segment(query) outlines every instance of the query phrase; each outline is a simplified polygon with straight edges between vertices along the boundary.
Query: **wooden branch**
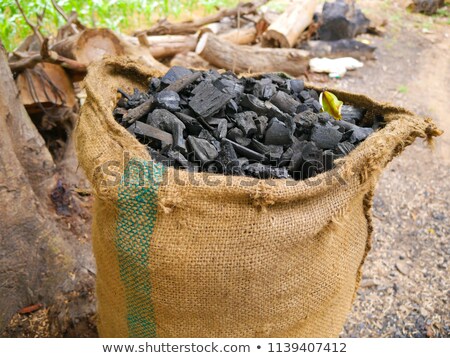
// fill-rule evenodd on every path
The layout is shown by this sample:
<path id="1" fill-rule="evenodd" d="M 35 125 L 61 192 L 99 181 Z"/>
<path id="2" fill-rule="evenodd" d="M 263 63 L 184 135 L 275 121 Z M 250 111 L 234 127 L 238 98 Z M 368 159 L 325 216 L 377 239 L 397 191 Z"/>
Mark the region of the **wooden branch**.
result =
<path id="1" fill-rule="evenodd" d="M 277 49 L 261 48 L 254 46 L 239 46 L 223 40 L 210 33 L 202 35 L 199 41 L 196 49 L 196 53 L 216 67 L 234 71 L 238 73 L 249 72 L 285 72 L 297 76 L 305 73 L 308 67 L 309 55 L 309 51 L 294 49 Z"/>
<path id="2" fill-rule="evenodd" d="M 55 0 L 51 0 L 53 6 L 58 13 L 63 17 L 66 22 L 68 22 L 69 18 L 62 8 L 57 4 Z"/>
<path id="3" fill-rule="evenodd" d="M 27 24 L 32 30 L 35 35 L 38 39 L 40 43 L 42 43 L 44 39 L 44 37 L 40 32 L 38 26 L 33 25 L 29 20 L 25 14 L 22 7 L 21 6 L 19 0 L 15 0 L 15 2 L 22 16 Z"/>
<path id="4" fill-rule="evenodd" d="M 268 47 L 278 47 L 293 48 L 302 32 L 308 27 L 312 20 L 317 3 L 317 0 L 298 0 L 286 9 L 286 11 L 273 22 L 266 31 L 263 36 L 263 46 Z"/>
<path id="5" fill-rule="evenodd" d="M 193 34 L 195 33 L 203 26 L 211 23 L 218 22 L 223 18 L 228 17 L 240 16 L 253 13 L 261 6 L 265 4 L 269 0 L 261 0 L 257 2 L 239 3 L 236 7 L 229 9 L 224 9 L 212 15 L 190 21 L 186 21 L 177 23 L 171 23 L 165 19 L 159 22 L 148 30 L 141 31 L 134 34 L 135 35 L 142 32 L 148 35 L 170 35 Z"/>
<path id="6" fill-rule="evenodd" d="M 16 61 L 8 63 L 12 72 L 20 72 L 28 68 L 32 68 L 38 63 L 42 62 L 46 62 L 60 65 L 65 68 L 72 71 L 79 73 L 85 74 L 87 71 L 87 67 L 83 64 L 71 59 L 66 58 L 57 54 L 57 53 L 53 51 L 48 51 L 48 57 L 42 57 L 41 53 L 32 52 L 28 54 L 28 56 Z"/>

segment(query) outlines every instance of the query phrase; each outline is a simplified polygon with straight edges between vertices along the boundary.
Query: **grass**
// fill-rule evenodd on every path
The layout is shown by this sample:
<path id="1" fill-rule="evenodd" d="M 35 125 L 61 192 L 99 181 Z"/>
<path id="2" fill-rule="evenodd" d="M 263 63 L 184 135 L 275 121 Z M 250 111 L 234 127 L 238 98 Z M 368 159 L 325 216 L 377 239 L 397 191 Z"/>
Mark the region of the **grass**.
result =
<path id="1" fill-rule="evenodd" d="M 397 88 L 397 92 L 402 93 L 400 94 L 404 94 L 408 93 L 408 87 L 405 85 L 399 85 Z"/>
<path id="2" fill-rule="evenodd" d="M 200 16 L 214 12 L 217 8 L 234 6 L 239 2 L 235 0 L 104 0 L 57 0 L 57 2 L 68 15 L 72 10 L 77 12 L 82 23 L 90 27 L 107 27 L 114 30 L 128 33 L 134 30 L 146 28 L 160 18 L 166 17 L 172 20 L 188 19 L 194 16 Z M 0 0 L 0 38 L 7 50 L 11 51 L 19 45 L 22 40 L 32 33 L 29 27 L 24 20 L 14 0 Z M 26 15 L 32 23 L 37 23 L 37 16 L 43 14 L 42 31 L 44 35 L 55 34 L 57 28 L 64 24 L 64 20 L 53 7 L 50 0 L 19 0 Z"/>

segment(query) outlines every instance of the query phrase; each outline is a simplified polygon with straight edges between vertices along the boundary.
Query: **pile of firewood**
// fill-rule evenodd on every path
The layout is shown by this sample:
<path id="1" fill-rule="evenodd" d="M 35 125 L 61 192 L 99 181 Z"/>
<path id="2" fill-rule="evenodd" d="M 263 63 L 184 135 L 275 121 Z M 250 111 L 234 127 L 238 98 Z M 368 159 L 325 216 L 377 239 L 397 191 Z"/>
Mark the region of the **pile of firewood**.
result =
<path id="1" fill-rule="evenodd" d="M 47 106 L 64 104 L 70 107 L 75 103 L 75 98 L 72 83 L 82 79 L 89 64 L 105 55 L 125 55 L 163 71 L 174 65 L 196 68 L 223 68 L 237 73 L 252 72 L 273 72 L 282 71 L 294 76 L 307 74 L 309 59 L 316 57 L 332 58 L 349 56 L 361 59 L 372 57 L 375 48 L 352 39 L 357 35 L 371 30 L 369 21 L 354 4 L 338 0 L 334 3 L 325 3 L 321 14 L 316 13 L 318 0 L 295 0 L 281 15 L 263 7 L 269 0 L 262 0 L 255 2 L 241 3 L 234 8 L 221 10 L 214 14 L 195 20 L 173 23 L 163 19 L 147 30 L 135 32 L 132 36 L 118 33 L 109 29 L 87 28 L 77 20 L 77 13 L 66 14 L 56 2 L 52 0 L 53 5 L 67 23 L 57 31 L 57 35 L 46 38 L 40 33 L 40 23 L 35 25 L 22 13 L 33 32 L 8 58 L 11 70 L 16 74 L 16 82 L 20 90 L 22 101 L 29 110 L 34 111 Z"/>

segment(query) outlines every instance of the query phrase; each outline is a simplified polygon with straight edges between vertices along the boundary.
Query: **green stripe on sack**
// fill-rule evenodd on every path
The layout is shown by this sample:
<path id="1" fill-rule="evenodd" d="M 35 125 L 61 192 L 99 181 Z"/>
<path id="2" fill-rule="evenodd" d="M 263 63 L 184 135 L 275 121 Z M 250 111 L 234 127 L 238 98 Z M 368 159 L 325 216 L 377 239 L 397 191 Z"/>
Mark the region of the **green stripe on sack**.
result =
<path id="1" fill-rule="evenodd" d="M 127 309 L 127 320 L 129 337 L 156 337 L 156 326 L 151 295 L 152 291 L 149 267 L 149 257 L 150 243 L 156 220 L 158 203 L 158 189 L 163 177 L 164 167 L 161 163 L 148 162 L 141 160 L 133 159 L 128 162 L 118 192 L 118 216 L 116 249 L 117 247 L 120 274 L 125 290 Z"/>

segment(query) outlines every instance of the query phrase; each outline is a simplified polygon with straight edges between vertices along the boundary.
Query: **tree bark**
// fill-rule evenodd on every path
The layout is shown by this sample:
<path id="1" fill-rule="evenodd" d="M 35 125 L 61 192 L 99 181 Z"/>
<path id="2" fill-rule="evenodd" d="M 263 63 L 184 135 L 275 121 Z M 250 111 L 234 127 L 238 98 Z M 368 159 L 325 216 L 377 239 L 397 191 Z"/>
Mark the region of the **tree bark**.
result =
<path id="1" fill-rule="evenodd" d="M 296 76 L 303 74 L 307 71 L 309 57 L 309 52 L 304 50 L 292 49 L 280 49 L 262 48 L 251 46 L 239 46 L 223 40 L 212 34 L 204 34 L 200 39 L 196 49 L 196 53 L 216 67 L 234 71 L 238 73 L 249 72 L 270 72 L 281 71 Z"/>
<path id="2" fill-rule="evenodd" d="M 279 47 L 290 48 L 294 47 L 302 32 L 308 27 L 312 20 L 317 3 L 317 0 L 297 0 L 288 7 L 284 13 L 280 16 L 271 24 L 263 35 L 263 47 Z"/>
<path id="3" fill-rule="evenodd" d="M 253 23 L 240 28 L 236 28 L 224 33 L 219 35 L 219 38 L 223 40 L 228 41 L 237 45 L 247 45 L 252 44 L 256 41 L 257 35 L 257 30 Z"/>
<path id="4" fill-rule="evenodd" d="M 40 303 L 58 313 L 50 326 L 57 322 L 62 327 L 75 327 L 82 322 L 90 321 L 95 311 L 95 304 L 92 298 L 93 279 L 86 266 L 92 271 L 93 261 L 89 241 L 83 246 L 67 228 L 68 222 L 55 213 L 49 194 L 55 186 L 59 173 L 45 142 L 20 102 L 19 97 L 3 46 L 0 41 L 0 203 L 0 269 L 0 333 L 4 330 L 11 316 L 20 308 L 34 304 Z M 71 217 L 72 222 L 76 222 L 77 217 Z M 78 323 L 73 320 L 78 317 Z M 83 295 L 80 291 L 82 285 Z"/>

